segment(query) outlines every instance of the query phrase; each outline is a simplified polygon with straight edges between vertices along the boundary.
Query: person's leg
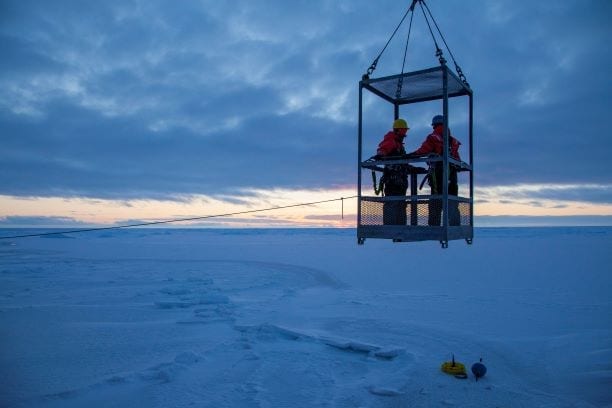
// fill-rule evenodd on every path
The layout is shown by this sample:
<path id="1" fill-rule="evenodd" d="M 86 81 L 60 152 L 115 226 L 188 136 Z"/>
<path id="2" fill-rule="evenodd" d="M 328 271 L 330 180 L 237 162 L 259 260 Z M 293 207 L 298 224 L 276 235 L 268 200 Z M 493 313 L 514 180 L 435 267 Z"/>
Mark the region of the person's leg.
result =
<path id="1" fill-rule="evenodd" d="M 383 225 L 392 225 L 396 224 L 396 208 L 395 210 L 396 202 L 394 201 L 387 201 L 383 203 Z M 393 184 L 387 183 L 385 186 L 384 193 L 385 197 L 394 197 L 396 194 L 395 187 Z"/>
<path id="2" fill-rule="evenodd" d="M 406 200 L 402 200 L 397 202 L 397 224 L 400 225 L 406 225 L 407 223 L 407 214 L 406 212 L 407 204 Z M 401 190 L 400 190 L 398 195 L 404 196 L 405 198 L 408 186 L 407 185 L 405 186 L 401 186 Z"/>
<path id="3" fill-rule="evenodd" d="M 455 200 L 449 200 L 449 224 L 453 226 L 461 225 L 461 217 L 459 209 L 459 203 Z M 458 187 L 457 172 L 451 168 L 450 177 L 448 190 L 449 194 L 449 197 L 453 196 L 454 197 L 458 197 Z"/>
<path id="4" fill-rule="evenodd" d="M 406 225 L 406 204 L 405 200 L 395 200 L 386 202 L 383 205 L 383 221 L 384 225 Z M 406 186 L 391 184 L 387 184 L 385 187 L 385 196 L 392 197 L 405 196 L 407 188 Z"/>
<path id="5" fill-rule="evenodd" d="M 430 199 L 428 205 L 428 226 L 439 226 L 441 221 L 442 205 L 442 200 L 438 199 Z M 430 176 L 430 181 L 431 195 L 436 195 L 441 194 L 442 178 L 442 172 L 440 166 L 436 166 L 435 170 Z"/>

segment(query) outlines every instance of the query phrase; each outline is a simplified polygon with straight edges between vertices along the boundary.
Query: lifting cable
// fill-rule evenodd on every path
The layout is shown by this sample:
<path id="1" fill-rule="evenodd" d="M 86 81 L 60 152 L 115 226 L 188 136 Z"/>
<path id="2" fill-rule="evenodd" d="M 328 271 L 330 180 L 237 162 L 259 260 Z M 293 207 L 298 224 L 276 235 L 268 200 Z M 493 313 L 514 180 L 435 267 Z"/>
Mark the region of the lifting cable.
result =
<path id="1" fill-rule="evenodd" d="M 352 196 L 333 199 L 304 203 L 273 207 L 261 209 L 241 211 L 237 212 L 221 214 L 175 219 L 140 223 L 107 227 L 97 227 L 84 229 L 38 233 L 0 237 L 0 240 L 5 239 L 9 239 L 55 235 L 71 234 L 78 233 L 108 230 L 122 229 L 138 227 L 173 223 L 198 220 L 213 218 L 224 217 L 267 211 L 283 209 L 303 206 L 307 206 L 331 202 L 340 201 L 342 202 L 342 219 L 344 216 L 344 199 L 350 199 L 357 198 L 357 194 Z"/>
<path id="2" fill-rule="evenodd" d="M 438 46 L 426 16 L 424 8 L 426 9 L 431 19 L 434 24 L 439 35 L 451 57 L 455 66 L 456 71 L 463 83 L 469 87 L 469 83 L 468 83 L 466 78 L 456 60 L 441 31 L 433 15 L 424 0 L 420 0 L 422 10 L 428 25 L 436 46 L 437 52 L 439 51 L 441 57 L 441 51 Z"/>
<path id="3" fill-rule="evenodd" d="M 362 79 L 369 79 L 369 76 L 373 73 L 377 66 L 379 60 L 382 55 L 393 38 L 402 24 L 409 12 L 413 9 L 414 4 L 408 9 L 395 29 L 385 45 L 378 55 L 374 60 L 371 65 L 367 70 L 366 74 L 363 75 Z"/>
<path id="4" fill-rule="evenodd" d="M 436 54 L 435 54 L 439 59 L 440 64 L 443 65 L 447 62 L 446 61 L 443 56 L 443 53 L 438 44 L 432 29 L 428 18 L 422 3 L 422 1 L 420 2 L 422 12 L 428 27 L 434 43 L 436 50 Z M 433 21 L 433 17 L 431 17 L 432 19 Z"/>
<path id="5" fill-rule="evenodd" d="M 401 72 L 401 76 L 399 77 L 397 87 L 396 94 L 396 98 L 400 99 L 403 83 L 403 77 L 405 66 L 407 54 L 408 47 L 411 31 L 414 14 L 414 12 L 411 13 L 411 14 L 408 32 L 406 41 Z M 413 9 L 413 7 L 412 6 L 409 10 L 409 11 Z"/>
<path id="6" fill-rule="evenodd" d="M 411 13 L 409 29 L 404 52 L 404 56 L 401 73 L 404 73 L 407 51 L 412 25 L 414 14 L 414 8 L 418 2 L 435 45 L 436 51 L 435 55 L 438 57 L 440 64 L 445 65 L 446 61 L 443 56 L 443 51 L 439 46 L 435 35 L 429 20 L 431 19 L 440 37 L 451 57 L 460 80 L 469 87 L 467 80 L 445 39 L 430 9 L 424 0 L 413 0 L 410 6 L 395 29 L 383 48 L 362 77 L 363 80 L 368 80 L 376 68 L 380 58 L 397 32 L 409 13 Z M 401 97 L 401 92 L 403 76 L 400 76 L 396 93 L 397 98 Z"/>

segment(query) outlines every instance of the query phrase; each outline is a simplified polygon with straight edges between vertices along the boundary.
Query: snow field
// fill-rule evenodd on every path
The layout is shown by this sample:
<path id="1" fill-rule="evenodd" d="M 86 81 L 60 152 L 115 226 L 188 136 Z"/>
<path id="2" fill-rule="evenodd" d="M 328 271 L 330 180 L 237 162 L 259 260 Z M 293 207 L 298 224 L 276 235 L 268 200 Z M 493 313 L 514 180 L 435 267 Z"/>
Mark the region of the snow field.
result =
<path id="1" fill-rule="evenodd" d="M 612 405 L 612 318 L 609 244 L 612 228 L 579 229 L 480 229 L 472 247 L 456 240 L 444 251 L 435 243 L 399 244 L 370 240 L 358 247 L 352 230 L 132 230 L 2 242 L 0 246 L 0 381 L 0 400 L 10 407 L 200 406 L 205 407 L 431 407 L 603 407 Z M 459 380 L 440 372 L 439 366 L 453 355 L 468 368 L 481 357 L 489 370 L 482 380 Z"/>

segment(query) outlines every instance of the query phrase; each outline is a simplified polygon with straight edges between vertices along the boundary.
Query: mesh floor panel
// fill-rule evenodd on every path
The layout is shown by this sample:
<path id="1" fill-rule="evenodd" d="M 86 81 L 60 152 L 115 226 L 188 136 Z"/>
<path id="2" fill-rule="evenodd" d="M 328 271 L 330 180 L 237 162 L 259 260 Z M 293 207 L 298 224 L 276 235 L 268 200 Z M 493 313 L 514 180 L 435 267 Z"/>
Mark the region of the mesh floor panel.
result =
<path id="1" fill-rule="evenodd" d="M 402 103 L 409 103 L 413 101 L 442 98 L 444 94 L 443 83 L 444 68 L 440 67 L 434 68 L 381 78 L 375 78 L 365 82 L 366 88 L 379 92 L 387 97 Z M 470 89 L 451 71 L 447 69 L 448 75 L 447 89 L 449 96 L 453 96 L 466 95 Z"/>

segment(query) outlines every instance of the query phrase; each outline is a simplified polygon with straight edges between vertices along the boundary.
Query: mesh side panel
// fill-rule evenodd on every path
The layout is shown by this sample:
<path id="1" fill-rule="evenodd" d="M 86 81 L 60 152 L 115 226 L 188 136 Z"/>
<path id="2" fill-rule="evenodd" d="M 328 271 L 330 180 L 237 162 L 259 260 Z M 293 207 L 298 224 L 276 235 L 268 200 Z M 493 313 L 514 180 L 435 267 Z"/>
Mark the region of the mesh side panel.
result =
<path id="1" fill-rule="evenodd" d="M 469 204 L 470 203 L 466 203 L 462 202 L 463 203 L 459 203 L 459 208 L 461 216 L 461 224 L 459 225 L 470 226 L 471 208 Z"/>
<path id="2" fill-rule="evenodd" d="M 374 201 L 370 201 L 361 199 L 361 218 L 359 224 L 376 226 L 387 225 L 409 225 L 418 226 L 441 225 L 443 202 L 439 199 L 420 199 L 415 202 L 407 201 L 391 201 L 386 203 Z M 462 202 L 458 203 L 449 200 L 449 221 L 450 225 L 455 225 L 470 226 L 470 204 Z M 454 203 L 457 209 L 452 208 Z"/>
<path id="3" fill-rule="evenodd" d="M 383 203 L 379 202 L 369 201 L 361 200 L 361 216 L 360 225 L 383 225 Z"/>

